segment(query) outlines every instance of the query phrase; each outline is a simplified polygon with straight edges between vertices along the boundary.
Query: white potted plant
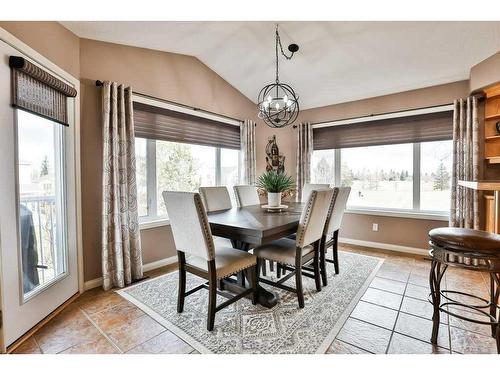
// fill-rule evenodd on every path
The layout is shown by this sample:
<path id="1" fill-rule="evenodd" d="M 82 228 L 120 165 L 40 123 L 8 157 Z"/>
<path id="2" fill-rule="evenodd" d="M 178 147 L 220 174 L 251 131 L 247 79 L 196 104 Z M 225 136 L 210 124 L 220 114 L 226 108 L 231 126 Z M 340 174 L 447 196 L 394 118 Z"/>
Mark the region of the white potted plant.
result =
<path id="1" fill-rule="evenodd" d="M 271 207 L 277 207 L 281 206 L 281 199 L 282 193 L 293 189 L 294 183 L 292 177 L 285 174 L 274 171 L 267 171 L 258 178 L 257 185 L 259 188 L 264 190 L 267 192 L 268 200 L 268 205 Z"/>

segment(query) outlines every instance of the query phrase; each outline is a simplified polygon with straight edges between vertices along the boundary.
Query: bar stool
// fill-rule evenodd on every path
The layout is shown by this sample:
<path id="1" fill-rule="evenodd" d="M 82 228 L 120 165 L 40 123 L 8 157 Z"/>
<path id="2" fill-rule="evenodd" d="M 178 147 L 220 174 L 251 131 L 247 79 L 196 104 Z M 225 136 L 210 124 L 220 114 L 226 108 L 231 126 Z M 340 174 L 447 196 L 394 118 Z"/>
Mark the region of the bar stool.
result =
<path id="1" fill-rule="evenodd" d="M 500 308 L 499 304 L 500 284 L 500 235 L 478 230 L 459 228 L 435 228 L 429 232 L 430 248 L 429 254 L 432 259 L 429 282 L 431 291 L 429 299 L 433 306 L 433 326 L 431 342 L 437 344 L 440 319 L 440 312 L 474 323 L 491 325 L 492 336 L 496 339 L 497 351 L 500 355 L 500 333 L 499 314 Z M 440 285 L 448 266 L 477 271 L 488 272 L 490 276 L 490 300 L 459 290 L 442 290 Z M 463 316 L 446 309 L 447 305 L 471 310 L 487 317 L 489 321 L 483 321 Z M 478 301 L 473 304 L 464 303 L 453 298 L 453 296 L 465 296 Z M 489 308 L 489 312 L 483 310 Z"/>

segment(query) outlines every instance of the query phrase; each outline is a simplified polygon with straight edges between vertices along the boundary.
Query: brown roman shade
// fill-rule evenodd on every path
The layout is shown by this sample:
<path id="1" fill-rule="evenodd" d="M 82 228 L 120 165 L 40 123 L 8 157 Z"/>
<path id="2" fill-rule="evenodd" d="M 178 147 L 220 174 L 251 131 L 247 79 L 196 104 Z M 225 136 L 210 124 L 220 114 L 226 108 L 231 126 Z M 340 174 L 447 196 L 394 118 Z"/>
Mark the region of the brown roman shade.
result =
<path id="1" fill-rule="evenodd" d="M 240 149 L 240 127 L 222 122 L 184 113 L 148 105 L 142 103 L 134 102 L 134 116 L 135 136 L 145 138 L 218 147 L 236 149 Z"/>
<path id="2" fill-rule="evenodd" d="M 68 126 L 67 101 L 67 97 L 75 97 L 77 93 L 76 89 L 70 86 L 46 71 L 23 58 L 18 56 L 10 56 L 9 63 L 12 73 L 12 105 L 43 117 Z"/>
<path id="3" fill-rule="evenodd" d="M 453 111 L 447 111 L 393 118 L 362 122 L 344 125 L 333 126 L 320 128 L 313 128 L 313 150 L 348 148 L 381 145 L 404 143 L 413 143 L 444 140 L 448 140 L 452 139 Z"/>

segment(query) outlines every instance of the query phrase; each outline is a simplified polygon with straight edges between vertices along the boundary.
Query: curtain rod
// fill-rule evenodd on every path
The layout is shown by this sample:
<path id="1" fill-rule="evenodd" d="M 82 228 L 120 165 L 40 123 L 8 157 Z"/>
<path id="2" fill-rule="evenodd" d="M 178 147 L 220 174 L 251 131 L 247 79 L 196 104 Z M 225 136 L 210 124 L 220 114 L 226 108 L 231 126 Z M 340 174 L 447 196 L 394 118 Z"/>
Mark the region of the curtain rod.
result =
<path id="1" fill-rule="evenodd" d="M 424 107 L 414 108 L 402 110 L 393 111 L 380 113 L 375 113 L 364 115 L 351 117 L 332 120 L 327 120 L 319 122 L 311 123 L 311 126 L 316 125 L 324 124 L 332 122 L 345 121 L 357 119 L 363 117 L 370 117 L 386 115 L 410 111 L 429 109 L 438 107 L 450 105 L 455 104 L 452 102 L 446 103 Z M 474 96 L 478 96 L 478 100 L 481 101 L 485 98 L 483 94 L 475 94 Z M 293 128 L 297 128 L 297 125 L 294 125 Z"/>
<path id="2" fill-rule="evenodd" d="M 244 122 L 243 120 L 224 115 L 206 110 L 198 108 L 184 104 L 168 100 L 159 98 L 146 94 L 141 93 L 139 92 L 133 91 L 134 94 L 137 95 L 149 98 L 156 100 L 162 101 L 166 103 L 182 107 L 188 109 L 190 109 L 194 111 L 201 112 L 212 115 L 221 117 L 242 123 Z M 100 80 L 96 80 L 94 84 L 98 87 L 102 87 L 104 83 L 104 82 Z"/>

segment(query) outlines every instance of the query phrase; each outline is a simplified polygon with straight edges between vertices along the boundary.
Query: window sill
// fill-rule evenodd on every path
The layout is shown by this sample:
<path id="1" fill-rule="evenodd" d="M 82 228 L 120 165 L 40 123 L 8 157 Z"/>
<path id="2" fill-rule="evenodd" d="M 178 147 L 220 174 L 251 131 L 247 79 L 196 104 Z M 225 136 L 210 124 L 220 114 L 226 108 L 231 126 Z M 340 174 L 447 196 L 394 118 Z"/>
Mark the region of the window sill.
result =
<path id="1" fill-rule="evenodd" d="M 170 221 L 166 218 L 161 218 L 163 219 L 154 219 L 146 220 L 142 222 L 139 223 L 139 226 L 140 230 L 144 230 L 149 229 L 166 226 L 170 225 Z"/>
<path id="2" fill-rule="evenodd" d="M 347 208 L 345 212 L 352 214 L 357 214 L 379 216 L 393 217 L 406 218 L 426 220 L 447 221 L 449 220 L 449 216 L 441 213 L 424 212 L 406 211 L 398 211 L 370 209 L 354 208 Z"/>

